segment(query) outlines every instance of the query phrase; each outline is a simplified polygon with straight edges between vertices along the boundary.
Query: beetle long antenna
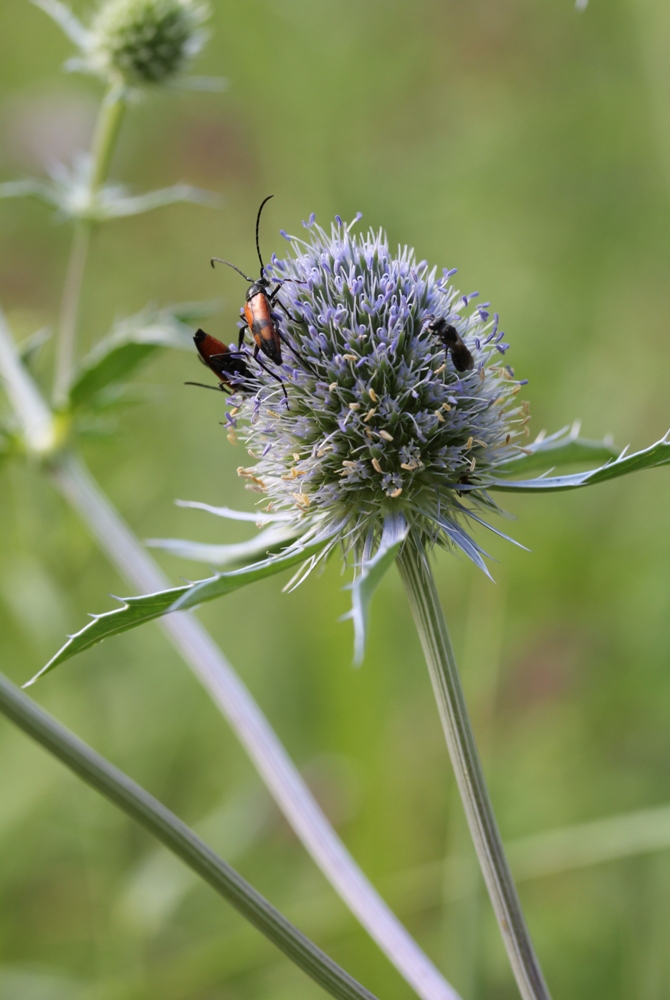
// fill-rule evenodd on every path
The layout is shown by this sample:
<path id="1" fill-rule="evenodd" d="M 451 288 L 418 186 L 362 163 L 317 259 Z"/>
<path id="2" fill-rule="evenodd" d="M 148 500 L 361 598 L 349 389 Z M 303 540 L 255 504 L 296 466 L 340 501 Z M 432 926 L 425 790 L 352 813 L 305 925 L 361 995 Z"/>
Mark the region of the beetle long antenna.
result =
<path id="1" fill-rule="evenodd" d="M 223 383 L 221 383 L 217 386 L 214 386 L 196 382 L 190 381 L 186 381 L 184 385 L 200 387 L 205 389 L 217 391 L 230 391 L 225 389 Z"/>
<path id="2" fill-rule="evenodd" d="M 232 268 L 244 278 L 248 281 L 253 284 L 257 280 L 248 276 L 233 264 L 227 261 L 220 258 L 211 258 L 210 262 L 212 267 L 217 262 L 224 264 Z"/>
<path id="3" fill-rule="evenodd" d="M 256 248 L 261 267 L 261 278 L 263 275 L 264 265 L 259 244 L 259 227 L 261 215 L 264 205 L 275 195 L 270 195 L 263 200 L 259 208 L 256 221 Z"/>

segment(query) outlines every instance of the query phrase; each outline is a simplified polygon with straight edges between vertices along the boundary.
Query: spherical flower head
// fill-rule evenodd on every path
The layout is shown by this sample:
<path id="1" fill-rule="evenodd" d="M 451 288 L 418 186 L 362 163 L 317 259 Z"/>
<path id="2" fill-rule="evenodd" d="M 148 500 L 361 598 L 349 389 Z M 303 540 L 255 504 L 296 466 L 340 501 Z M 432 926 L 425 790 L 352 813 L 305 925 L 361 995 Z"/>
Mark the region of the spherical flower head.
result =
<path id="1" fill-rule="evenodd" d="M 209 14 L 208 5 L 198 0 L 106 0 L 91 25 L 89 61 L 104 75 L 130 86 L 165 83 L 181 72 L 189 61 L 201 48 L 206 37 L 200 26 Z"/>
<path id="2" fill-rule="evenodd" d="M 265 276 L 280 282 L 275 318 L 282 337 L 283 364 L 274 368 L 267 358 L 255 371 L 260 389 L 234 395 L 236 407 L 228 417 L 257 463 L 239 471 L 251 489 L 261 491 L 269 500 L 264 509 L 319 525 L 319 533 L 341 541 L 363 558 L 379 538 L 387 515 L 399 513 L 425 544 L 453 542 L 471 555 L 479 550 L 461 528 L 467 517 L 479 520 L 478 509 L 497 509 L 485 490 L 500 464 L 520 454 L 516 440 L 527 431 L 527 405 L 518 403 L 520 384 L 504 360 L 508 345 L 488 304 L 474 305 L 477 294 L 461 295 L 450 282 L 455 271 L 436 272 L 405 246 L 392 254 L 384 232 L 355 233 L 337 217 L 329 234 L 311 219 L 305 224 L 309 235 L 305 241 L 287 235 L 292 253 L 281 261 L 274 256 Z M 448 325 L 451 330 L 446 340 L 438 334 Z M 463 343 L 460 355 L 449 344 Z"/>

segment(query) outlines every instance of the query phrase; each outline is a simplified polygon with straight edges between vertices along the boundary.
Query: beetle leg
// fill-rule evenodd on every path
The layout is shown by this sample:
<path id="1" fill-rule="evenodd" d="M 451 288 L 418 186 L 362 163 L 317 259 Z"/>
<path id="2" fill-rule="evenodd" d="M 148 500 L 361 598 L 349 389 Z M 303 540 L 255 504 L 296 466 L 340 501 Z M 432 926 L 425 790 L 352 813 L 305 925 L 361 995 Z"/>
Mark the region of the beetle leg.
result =
<path id="1" fill-rule="evenodd" d="M 271 299 L 272 304 L 278 306 L 284 313 L 293 323 L 297 325 L 306 324 L 306 320 L 297 318 L 291 314 L 281 302 L 277 300 Z"/>
<path id="2" fill-rule="evenodd" d="M 288 398 L 283 380 L 277 374 L 272 371 L 264 364 L 259 355 L 259 349 L 257 346 L 254 351 L 254 357 L 260 367 L 269 375 L 279 382 L 282 388 L 283 393 L 287 403 L 287 408 L 290 408 L 288 402 Z"/>
<path id="3" fill-rule="evenodd" d="M 278 336 L 287 347 L 297 358 L 305 369 L 312 375 L 317 375 L 313 368 L 306 360 L 291 344 L 277 327 Z"/>

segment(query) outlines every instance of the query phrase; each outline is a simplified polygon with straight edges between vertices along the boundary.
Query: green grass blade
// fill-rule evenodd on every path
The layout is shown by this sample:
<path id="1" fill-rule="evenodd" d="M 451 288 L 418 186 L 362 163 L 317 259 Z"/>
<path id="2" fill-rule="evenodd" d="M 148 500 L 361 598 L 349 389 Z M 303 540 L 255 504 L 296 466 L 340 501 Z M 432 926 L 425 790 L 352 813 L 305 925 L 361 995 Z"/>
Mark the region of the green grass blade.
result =
<path id="1" fill-rule="evenodd" d="M 140 824 L 183 861 L 319 985 L 338 1000 L 375 1000 L 374 996 L 334 962 L 305 936 L 175 815 L 139 785 L 71 733 L 35 704 L 0 674 L 0 712 L 63 763 L 79 777 Z"/>

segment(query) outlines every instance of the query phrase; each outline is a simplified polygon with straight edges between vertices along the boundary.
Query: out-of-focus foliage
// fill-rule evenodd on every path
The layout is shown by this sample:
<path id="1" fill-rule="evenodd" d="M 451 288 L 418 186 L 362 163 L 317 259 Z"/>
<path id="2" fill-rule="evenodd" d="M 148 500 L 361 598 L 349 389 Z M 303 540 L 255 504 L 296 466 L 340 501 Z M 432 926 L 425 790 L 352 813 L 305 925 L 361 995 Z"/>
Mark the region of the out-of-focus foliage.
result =
<path id="1" fill-rule="evenodd" d="M 225 308 L 206 328 L 225 342 L 233 340 L 245 286 L 236 274 L 208 268 L 212 254 L 254 267 L 253 218 L 263 196 L 275 193 L 264 220 L 263 249 L 267 256 L 314 210 L 320 220 L 356 212 L 433 263 L 458 266 L 460 286 L 496 303 L 511 343 L 510 362 L 526 378 L 535 433 L 580 415 L 585 437 L 640 448 L 668 430 L 670 207 L 670 10 L 661 0 L 596 2 L 577 15 L 571 3 L 311 0 L 263 0 L 237 5 L 215 2 L 211 42 L 197 68 L 232 81 L 227 95 L 154 95 L 137 106 L 126 119 L 112 179 L 144 191 L 182 180 L 226 196 L 221 212 L 180 205 L 110 225 L 96 238 L 83 305 L 83 350 L 145 304 L 225 297 Z M 496 586 L 462 560 L 440 555 L 438 574 L 505 838 L 670 802 L 670 581 L 669 481 L 662 468 L 577 493 L 504 497 L 527 553 L 494 541 Z M 361 864 L 467 999 L 516 997 L 486 899 L 464 892 L 473 881 L 466 863 L 437 886 L 422 866 L 468 846 L 426 674 L 395 570 L 383 579 L 373 605 L 366 663 L 352 671 L 350 626 L 335 621 L 350 603 L 335 565 L 289 596 L 273 578 L 198 611 L 240 670 Z M 192 1000 L 317 997 L 317 992 L 204 889 L 193 886 L 144 836 L 4 724 L 0 729 L 0 996 L 20 1000 Z M 94 648 L 41 683 L 35 696 L 197 828 L 281 908 L 380 996 L 409 997 L 409 991 L 345 912 L 276 813 L 233 736 L 153 625 Z M 175 496 L 252 509 L 235 471 L 247 458 L 225 439 L 222 398 L 182 384 L 204 377 L 196 358 L 174 350 L 151 362 L 137 377 L 151 401 L 122 412 L 118 436 L 86 445 L 96 474 L 140 535 L 234 542 L 249 533 L 222 520 L 214 539 L 211 518 L 173 506 Z M 658 852 L 526 880 L 521 895 L 555 997 L 665 1000 L 670 989 L 670 854 Z M 0 466 L 0 633 L 4 671 L 23 682 L 52 654 L 74 623 L 125 588 L 38 472 L 4 460 Z M 4 0 L 0 17 L 0 180 L 32 175 L 87 143 L 97 95 L 95 80 L 60 74 L 68 45 L 41 12 L 22 0 Z M 0 203 L 0 298 L 21 338 L 54 324 L 70 235 L 40 204 L 16 200 Z M 51 340 L 31 361 L 39 377 L 46 372 Z M 185 563 L 159 556 L 178 586 Z M 216 819 L 236 808 L 240 825 Z"/>

